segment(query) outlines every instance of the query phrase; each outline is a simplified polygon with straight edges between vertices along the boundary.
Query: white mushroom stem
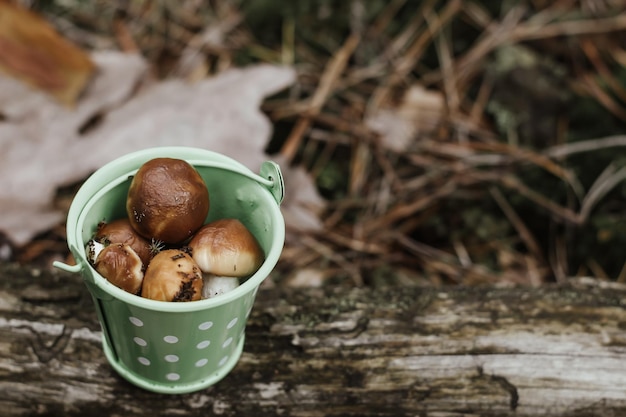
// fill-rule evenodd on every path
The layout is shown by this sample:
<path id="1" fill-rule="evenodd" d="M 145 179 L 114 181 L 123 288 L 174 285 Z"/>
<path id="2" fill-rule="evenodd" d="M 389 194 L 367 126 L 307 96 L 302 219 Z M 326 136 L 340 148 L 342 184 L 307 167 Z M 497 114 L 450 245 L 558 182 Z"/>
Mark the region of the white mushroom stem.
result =
<path id="1" fill-rule="evenodd" d="M 93 265 L 95 265 L 97 258 L 100 253 L 105 247 L 105 245 L 93 239 L 92 239 L 87 242 L 86 249 L 87 260 Z"/>
<path id="2" fill-rule="evenodd" d="M 228 292 L 238 287 L 239 285 L 239 279 L 235 277 L 217 276 L 208 274 L 204 274 L 203 277 L 204 283 L 202 293 L 202 298 L 212 298 Z"/>

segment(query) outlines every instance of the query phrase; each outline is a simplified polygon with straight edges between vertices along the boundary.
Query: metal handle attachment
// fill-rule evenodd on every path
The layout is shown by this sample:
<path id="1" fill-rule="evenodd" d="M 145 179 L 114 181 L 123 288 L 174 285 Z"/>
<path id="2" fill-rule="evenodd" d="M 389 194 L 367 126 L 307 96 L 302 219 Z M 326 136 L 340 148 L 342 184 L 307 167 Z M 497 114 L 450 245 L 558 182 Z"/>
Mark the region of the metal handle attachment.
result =
<path id="1" fill-rule="evenodd" d="M 280 168 L 278 164 L 272 161 L 266 161 L 261 165 L 260 172 L 260 176 L 267 180 L 267 183 L 263 183 L 266 185 L 278 204 L 280 205 L 284 199 L 285 194 L 283 177 Z"/>

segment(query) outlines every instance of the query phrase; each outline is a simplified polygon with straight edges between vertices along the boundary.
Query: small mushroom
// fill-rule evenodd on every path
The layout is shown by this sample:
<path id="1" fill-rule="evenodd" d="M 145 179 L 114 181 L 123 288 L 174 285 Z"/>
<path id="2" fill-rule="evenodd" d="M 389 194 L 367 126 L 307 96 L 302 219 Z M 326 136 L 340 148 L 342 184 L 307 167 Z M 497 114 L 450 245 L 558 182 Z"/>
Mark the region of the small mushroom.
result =
<path id="1" fill-rule="evenodd" d="M 94 236 L 94 240 L 106 246 L 115 243 L 121 243 L 129 245 L 137 254 L 141 258 L 144 268 L 148 265 L 152 256 L 152 246 L 149 241 L 137 233 L 133 228 L 127 218 L 121 218 L 108 223 L 102 222 L 99 224 Z"/>
<path id="2" fill-rule="evenodd" d="M 137 295 L 140 291 L 144 277 L 142 261 L 135 251 L 129 245 L 121 243 L 113 244 L 106 246 L 94 243 L 90 245 L 90 249 L 88 255 L 98 273 L 114 285 L 132 294 Z"/>
<path id="3" fill-rule="evenodd" d="M 236 277 L 245 277 L 253 274 L 260 267 L 264 260 L 264 254 L 257 240 L 247 228 L 238 219 L 228 218 L 211 222 L 199 229 L 188 244 L 194 259 L 200 268 L 202 272 L 219 276 Z"/>
<path id="4" fill-rule="evenodd" d="M 184 160 L 169 158 L 155 158 L 143 164 L 134 176 L 127 195 L 126 206 L 127 215 L 132 226 L 138 233 L 148 239 L 153 239 L 170 244 L 179 244 L 186 240 L 204 224 L 209 208 L 209 195 L 205 182 L 196 169 Z"/>
<path id="5" fill-rule="evenodd" d="M 176 249 L 168 249 L 160 252 L 153 257 L 146 270 L 142 287 L 141 296 L 150 299 L 162 301 L 193 301 L 200 300 L 202 295 L 203 280 L 201 270 L 189 254 L 182 250 Z"/>

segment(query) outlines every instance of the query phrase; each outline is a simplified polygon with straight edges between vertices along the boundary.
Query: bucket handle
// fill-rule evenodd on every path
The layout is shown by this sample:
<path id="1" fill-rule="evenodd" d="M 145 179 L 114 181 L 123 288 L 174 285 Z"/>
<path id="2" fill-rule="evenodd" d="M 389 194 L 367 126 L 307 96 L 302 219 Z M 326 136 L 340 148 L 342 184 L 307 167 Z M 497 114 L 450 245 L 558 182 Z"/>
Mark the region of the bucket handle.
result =
<path id="1" fill-rule="evenodd" d="M 53 261 L 53 266 L 57 268 L 66 272 L 73 273 L 78 273 L 82 270 L 82 266 L 79 264 L 69 265 L 60 261 Z"/>
<path id="2" fill-rule="evenodd" d="M 218 162 L 214 162 L 210 164 L 205 164 L 202 166 L 220 169 L 236 173 L 244 176 L 266 187 L 273 197 L 278 205 L 280 205 L 284 199 L 285 193 L 285 188 L 284 181 L 280 167 L 275 161 L 266 161 L 261 164 L 260 168 L 259 175 L 255 174 L 248 170 L 235 169 L 230 165 Z M 193 165 L 195 161 L 191 159 L 187 161 Z"/>
<path id="3" fill-rule="evenodd" d="M 79 256 L 77 256 L 78 252 L 74 245 L 70 245 L 70 250 L 76 262 L 75 264 L 71 265 L 65 263 L 60 261 L 53 261 L 52 265 L 57 268 L 66 272 L 73 273 L 79 273 L 83 270 L 84 266 L 81 262 Z"/>
<path id="4" fill-rule="evenodd" d="M 258 175 L 246 170 L 235 170 L 227 164 L 215 163 L 208 165 L 214 168 L 222 169 L 237 173 L 253 180 L 266 187 L 271 194 L 279 206 L 282 202 L 285 194 L 285 190 L 284 182 L 280 167 L 276 162 L 270 161 L 266 161 L 261 164 L 260 170 Z"/>

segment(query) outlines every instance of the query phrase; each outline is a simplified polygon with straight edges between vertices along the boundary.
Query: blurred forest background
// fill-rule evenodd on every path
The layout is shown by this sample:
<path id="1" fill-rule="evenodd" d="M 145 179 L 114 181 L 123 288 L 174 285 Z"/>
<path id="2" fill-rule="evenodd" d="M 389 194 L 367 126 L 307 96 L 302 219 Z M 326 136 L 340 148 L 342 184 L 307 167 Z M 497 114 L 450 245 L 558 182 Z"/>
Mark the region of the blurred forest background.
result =
<path id="1" fill-rule="evenodd" d="M 307 227 L 292 227 L 273 281 L 282 285 L 468 285 L 505 283 L 539 285 L 579 276 L 626 282 L 626 66 L 626 3 L 620 0 L 494 1 L 430 0 L 328 0 L 306 1 L 254 0 L 118 0 L 112 1 L 36 0 L 18 2 L 44 18 L 65 38 L 86 52 L 111 49 L 140 54 L 149 64 L 151 78 L 157 82 L 177 77 L 190 84 L 231 70 L 264 63 L 294 68 L 296 80 L 288 87 L 262 101 L 261 109 L 274 126 L 266 150 L 268 156 L 303 170 L 315 186 L 320 198 L 309 207 L 318 220 Z M 63 223 L 14 248 L 8 259 L 24 263 L 44 264 L 67 255 Z M 59 189 L 56 201 L 69 201 L 79 183 Z"/>

